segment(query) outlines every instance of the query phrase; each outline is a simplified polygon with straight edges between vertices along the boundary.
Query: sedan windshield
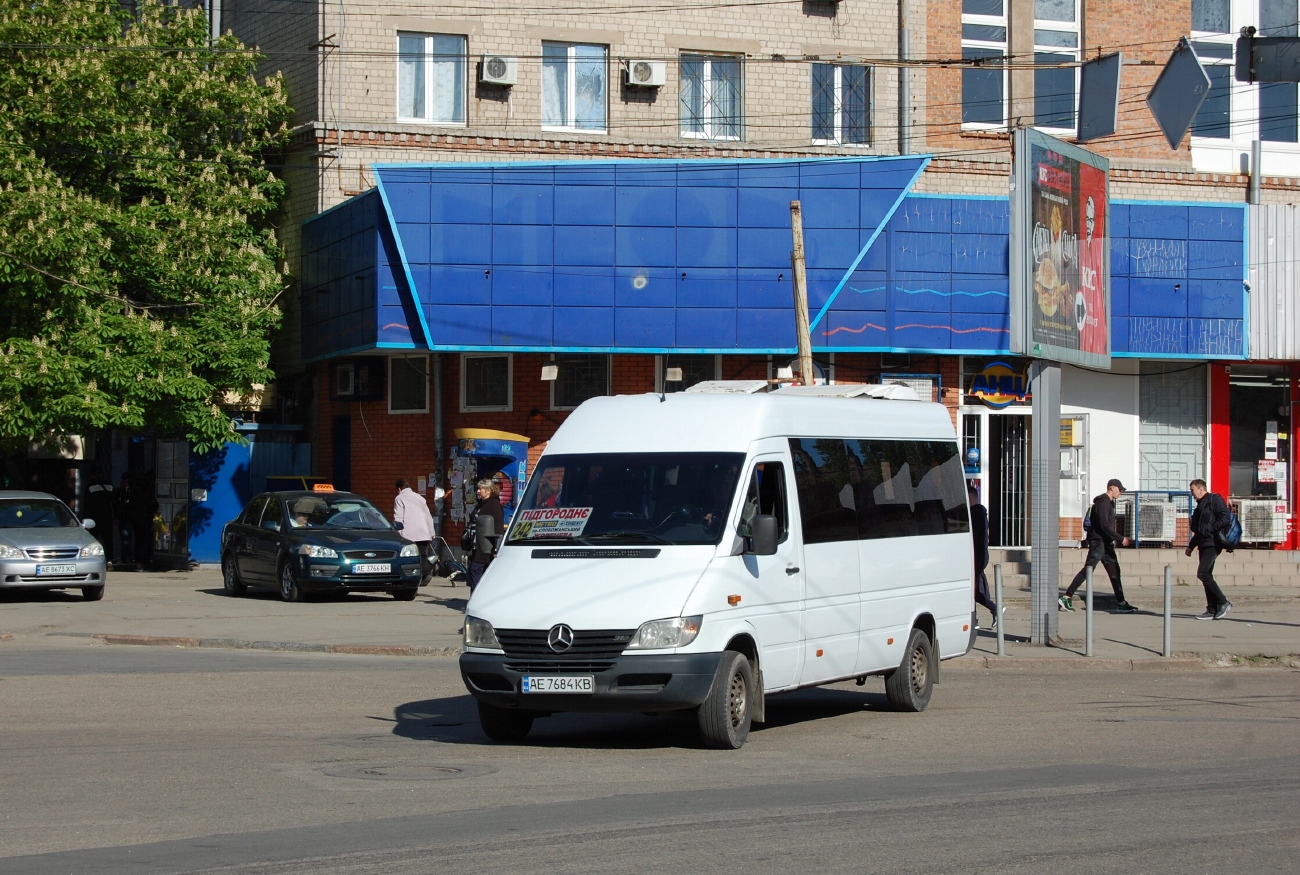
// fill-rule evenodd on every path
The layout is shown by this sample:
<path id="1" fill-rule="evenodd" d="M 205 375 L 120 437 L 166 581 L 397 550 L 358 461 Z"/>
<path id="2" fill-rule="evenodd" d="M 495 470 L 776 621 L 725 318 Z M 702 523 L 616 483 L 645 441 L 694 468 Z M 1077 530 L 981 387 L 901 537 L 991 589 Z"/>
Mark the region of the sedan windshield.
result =
<path id="1" fill-rule="evenodd" d="M 365 530 L 392 530 L 392 525 L 384 515 L 367 501 L 355 496 L 332 496 L 327 494 L 290 499 L 288 503 L 290 528 Z"/>
<path id="2" fill-rule="evenodd" d="M 56 499 L 51 498 L 45 499 L 34 498 L 30 499 L 0 499 L 0 528 L 37 528 L 78 526 L 79 522 L 66 505 Z"/>
<path id="3" fill-rule="evenodd" d="M 514 516 L 507 543 L 577 543 L 592 545 L 718 544 L 733 503 L 744 455 L 737 453 L 644 453 L 628 454 L 553 455 L 542 458 Z"/>

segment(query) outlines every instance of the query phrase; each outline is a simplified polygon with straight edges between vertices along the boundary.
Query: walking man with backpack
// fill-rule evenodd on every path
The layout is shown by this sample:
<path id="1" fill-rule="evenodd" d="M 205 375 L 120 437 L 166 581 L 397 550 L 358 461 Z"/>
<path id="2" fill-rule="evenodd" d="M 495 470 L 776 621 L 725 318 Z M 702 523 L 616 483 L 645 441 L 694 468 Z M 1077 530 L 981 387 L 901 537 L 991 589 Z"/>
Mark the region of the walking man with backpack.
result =
<path id="1" fill-rule="evenodd" d="M 1232 549 L 1232 544 L 1222 545 L 1221 538 L 1232 528 L 1233 516 L 1224 499 L 1216 493 L 1209 492 L 1205 481 L 1197 478 L 1188 485 L 1197 503 L 1190 520 L 1190 541 L 1185 550 L 1185 556 L 1191 556 L 1193 548 L 1199 549 L 1199 561 L 1197 577 L 1202 583 L 1206 594 L 1207 604 L 1205 613 L 1197 616 L 1198 620 L 1221 620 L 1234 606 L 1224 595 L 1213 576 L 1214 565 L 1221 549 Z"/>
<path id="2" fill-rule="evenodd" d="M 1074 612 L 1072 597 L 1085 581 L 1088 568 L 1095 568 L 1099 562 L 1106 568 L 1117 602 L 1116 613 L 1133 613 L 1139 610 L 1126 601 L 1124 596 L 1119 565 L 1115 549 L 1115 541 L 1126 547 L 1132 542 L 1116 530 L 1115 501 L 1125 489 L 1119 479 L 1109 479 L 1106 491 L 1096 497 L 1090 511 L 1090 524 L 1087 529 L 1088 556 L 1084 566 L 1076 575 L 1064 594 L 1058 598 L 1059 610 Z"/>

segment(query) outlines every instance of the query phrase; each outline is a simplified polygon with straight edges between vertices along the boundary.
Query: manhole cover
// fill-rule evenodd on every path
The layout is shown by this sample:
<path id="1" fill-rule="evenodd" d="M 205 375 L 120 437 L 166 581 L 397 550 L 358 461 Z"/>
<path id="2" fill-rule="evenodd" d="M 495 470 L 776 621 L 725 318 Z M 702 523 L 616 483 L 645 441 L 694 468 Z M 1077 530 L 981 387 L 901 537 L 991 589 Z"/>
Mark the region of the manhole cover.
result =
<path id="1" fill-rule="evenodd" d="M 338 764 L 317 769 L 324 774 L 332 777 L 355 778 L 370 780 L 403 781 L 429 781 L 479 777 L 493 773 L 498 770 L 488 765 L 460 765 L 413 763 L 385 763 L 381 764 Z"/>

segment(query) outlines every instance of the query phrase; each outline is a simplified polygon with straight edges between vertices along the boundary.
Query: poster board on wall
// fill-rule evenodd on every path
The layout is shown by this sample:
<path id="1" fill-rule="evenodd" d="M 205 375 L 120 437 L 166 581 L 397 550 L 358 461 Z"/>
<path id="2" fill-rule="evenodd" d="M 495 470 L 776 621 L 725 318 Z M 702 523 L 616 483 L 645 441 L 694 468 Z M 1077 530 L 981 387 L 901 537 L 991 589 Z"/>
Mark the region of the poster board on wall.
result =
<path id="1" fill-rule="evenodd" d="M 1010 271 L 1011 350 L 1031 357 L 1092 367 L 1110 368 L 1111 345 L 1109 160 L 1034 130 L 1022 129 L 1015 133 L 1015 165 L 1012 177 Z"/>

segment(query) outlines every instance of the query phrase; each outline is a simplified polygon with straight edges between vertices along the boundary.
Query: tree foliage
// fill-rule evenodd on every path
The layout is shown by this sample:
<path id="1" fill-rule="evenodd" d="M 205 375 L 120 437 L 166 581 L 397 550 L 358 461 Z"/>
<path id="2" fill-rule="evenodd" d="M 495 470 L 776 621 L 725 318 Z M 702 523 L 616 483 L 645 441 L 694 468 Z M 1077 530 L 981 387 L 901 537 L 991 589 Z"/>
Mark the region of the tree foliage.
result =
<path id="1" fill-rule="evenodd" d="M 269 217 L 283 195 L 283 185 L 266 164 L 285 144 L 289 111 L 279 76 L 256 82 L 257 55 L 228 35 L 211 44 L 203 13 L 143 0 L 128 14 L 116 0 L 0 0 L 0 307 L 0 441 L 14 448 L 32 439 L 118 427 L 186 437 L 203 450 L 235 436 L 222 404 L 228 396 L 269 381 L 269 335 L 281 321 L 277 299 L 286 283 Z"/>

